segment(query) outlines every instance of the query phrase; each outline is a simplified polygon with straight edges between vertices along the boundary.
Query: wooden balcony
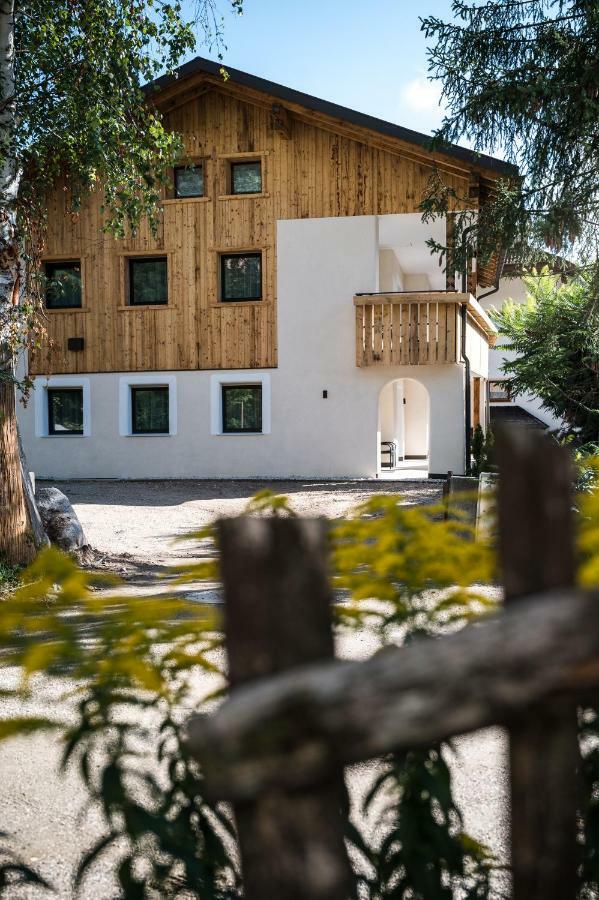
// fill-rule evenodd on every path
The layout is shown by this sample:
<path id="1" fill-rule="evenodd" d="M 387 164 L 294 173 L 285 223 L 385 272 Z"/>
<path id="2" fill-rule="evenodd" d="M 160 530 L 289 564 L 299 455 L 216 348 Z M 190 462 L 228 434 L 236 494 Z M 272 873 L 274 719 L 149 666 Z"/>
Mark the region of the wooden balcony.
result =
<path id="1" fill-rule="evenodd" d="M 418 292 L 420 293 L 365 294 L 354 297 L 356 313 L 356 365 L 360 367 L 368 366 L 417 365 L 443 365 L 459 362 L 461 323 L 459 312 L 461 305 L 467 303 L 467 322 L 486 338 L 489 345 L 494 343 L 496 331 L 491 321 L 472 295 L 455 292 Z"/>

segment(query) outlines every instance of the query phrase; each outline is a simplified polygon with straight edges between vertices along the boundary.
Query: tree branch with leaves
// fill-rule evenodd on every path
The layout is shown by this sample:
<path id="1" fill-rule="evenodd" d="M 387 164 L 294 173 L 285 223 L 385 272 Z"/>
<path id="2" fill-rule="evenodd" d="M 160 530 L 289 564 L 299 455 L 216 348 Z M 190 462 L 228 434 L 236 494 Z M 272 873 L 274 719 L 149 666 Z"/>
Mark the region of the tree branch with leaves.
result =
<path id="1" fill-rule="evenodd" d="M 76 217 L 86 195 L 95 190 L 103 192 L 104 230 L 118 237 L 136 230 L 145 218 L 156 227 L 159 211 L 158 203 L 169 165 L 181 157 L 183 149 L 180 137 L 166 129 L 159 114 L 142 91 L 143 84 L 174 68 L 200 39 L 220 52 L 223 47 L 223 22 L 216 0 L 198 0 L 192 14 L 186 17 L 180 0 L 33 0 L 0 0 L 0 506 L 5 513 L 0 521 L 0 553 L 15 562 L 26 562 L 34 553 L 18 443 L 14 389 L 18 355 L 38 346 L 43 329 L 40 298 L 45 283 L 38 266 L 44 242 L 48 192 L 59 182 L 64 188 L 65 214 Z M 227 0 L 226 7 L 241 14 L 242 0 Z M 20 386 L 26 393 L 31 384 L 22 378 Z"/>

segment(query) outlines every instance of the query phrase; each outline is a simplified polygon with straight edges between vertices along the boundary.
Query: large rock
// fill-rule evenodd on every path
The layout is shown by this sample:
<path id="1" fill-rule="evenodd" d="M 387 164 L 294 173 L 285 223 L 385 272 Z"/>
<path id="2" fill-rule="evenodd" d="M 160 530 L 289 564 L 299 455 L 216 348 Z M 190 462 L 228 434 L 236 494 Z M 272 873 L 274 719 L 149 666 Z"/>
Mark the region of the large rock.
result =
<path id="1" fill-rule="evenodd" d="M 61 549 L 66 552 L 79 554 L 89 549 L 81 524 L 70 502 L 64 493 L 55 487 L 43 487 L 36 490 L 36 504 L 46 532 L 52 544 L 56 544 Z"/>

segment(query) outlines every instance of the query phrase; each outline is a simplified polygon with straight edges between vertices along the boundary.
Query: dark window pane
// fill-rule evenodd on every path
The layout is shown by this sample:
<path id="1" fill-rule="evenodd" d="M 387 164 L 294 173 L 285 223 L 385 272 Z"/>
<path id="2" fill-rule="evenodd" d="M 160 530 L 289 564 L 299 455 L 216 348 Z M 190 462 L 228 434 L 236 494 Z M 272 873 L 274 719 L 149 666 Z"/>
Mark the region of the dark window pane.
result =
<path id="1" fill-rule="evenodd" d="M 262 192 L 261 162 L 255 162 L 231 163 L 231 193 L 236 194 L 258 193 Z"/>
<path id="2" fill-rule="evenodd" d="M 167 292 L 167 258 L 158 258 L 142 259 L 129 259 L 129 301 L 131 305 L 156 304 L 166 304 L 168 299 Z"/>
<path id="3" fill-rule="evenodd" d="M 262 385 L 254 385 L 234 386 L 224 385 L 222 388 L 223 432 L 262 432 Z"/>
<path id="4" fill-rule="evenodd" d="M 221 255 L 221 300 L 257 300 L 262 298 L 261 254 L 238 254 L 234 255 Z"/>
<path id="5" fill-rule="evenodd" d="M 46 300 L 46 307 L 52 309 L 81 307 L 82 303 L 81 286 L 81 270 L 80 261 L 72 262 L 51 262 L 45 263 L 46 290 L 45 294 Z"/>
<path id="6" fill-rule="evenodd" d="M 132 411 L 132 430 L 133 434 L 154 433 L 169 433 L 169 387 L 131 387 Z"/>
<path id="7" fill-rule="evenodd" d="M 48 403 L 48 417 L 49 433 L 53 435 L 83 435 L 83 391 L 80 387 L 75 389 L 47 389 Z"/>
<path id="8" fill-rule="evenodd" d="M 204 195 L 203 173 L 203 167 L 200 165 L 185 167 L 175 167 L 175 195 L 178 198 L 195 197 L 200 197 Z"/>

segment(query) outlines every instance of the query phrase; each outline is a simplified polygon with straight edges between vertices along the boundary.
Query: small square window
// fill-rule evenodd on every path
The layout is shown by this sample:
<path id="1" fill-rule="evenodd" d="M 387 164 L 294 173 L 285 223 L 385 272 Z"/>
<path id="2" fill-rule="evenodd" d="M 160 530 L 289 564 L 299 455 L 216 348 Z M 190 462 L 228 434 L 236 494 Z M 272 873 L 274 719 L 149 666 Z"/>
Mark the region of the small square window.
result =
<path id="1" fill-rule="evenodd" d="M 221 254 L 221 301 L 258 300 L 262 299 L 262 271 L 261 266 L 262 258 L 260 253 L 252 253 L 248 254 Z"/>
<path id="2" fill-rule="evenodd" d="M 231 162 L 231 194 L 253 194 L 262 192 L 262 169 L 260 161 L 253 161 L 249 162 Z"/>
<path id="3" fill-rule="evenodd" d="M 50 435 L 83 435 L 83 388 L 49 388 L 47 392 L 48 412 L 48 431 Z"/>
<path id="4" fill-rule="evenodd" d="M 165 305 L 168 301 L 167 274 L 167 257 L 143 258 L 129 258 L 129 305 Z"/>
<path id="5" fill-rule="evenodd" d="M 204 196 L 204 183 L 203 166 L 199 164 L 190 166 L 179 166 L 174 168 L 174 186 L 176 198 L 187 198 L 200 197 Z"/>
<path id="6" fill-rule="evenodd" d="M 224 433 L 262 433 L 262 385 L 222 385 L 222 428 Z"/>
<path id="7" fill-rule="evenodd" d="M 53 262 L 45 262 L 44 271 L 46 281 L 45 296 L 45 304 L 47 309 L 80 308 L 82 304 L 81 275 L 81 266 L 80 261 Z"/>
<path id="8" fill-rule="evenodd" d="M 133 434 L 169 434 L 169 386 L 159 386 L 157 387 L 131 387 L 131 430 Z"/>

